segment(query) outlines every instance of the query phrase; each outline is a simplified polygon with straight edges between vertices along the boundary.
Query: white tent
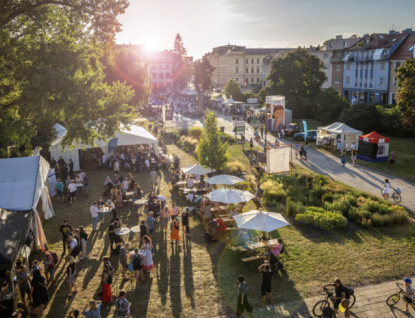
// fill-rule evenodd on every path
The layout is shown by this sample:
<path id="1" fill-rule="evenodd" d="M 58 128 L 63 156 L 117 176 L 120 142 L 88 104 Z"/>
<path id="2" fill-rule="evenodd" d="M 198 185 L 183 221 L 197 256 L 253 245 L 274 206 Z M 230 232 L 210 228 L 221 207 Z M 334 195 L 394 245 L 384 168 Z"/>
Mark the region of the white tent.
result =
<path id="1" fill-rule="evenodd" d="M 61 145 L 63 139 L 66 134 L 66 130 L 58 138 L 53 141 L 49 149 L 51 156 L 56 160 L 61 156 L 67 163 L 71 158 L 74 163 L 74 171 L 80 171 L 79 160 L 79 149 L 97 148 L 101 148 L 104 153 L 108 155 L 108 141 L 100 140 L 94 140 L 95 145 L 75 144 L 71 149 L 65 148 L 63 149 Z M 117 146 L 123 146 L 147 144 L 152 145 L 157 154 L 157 146 L 158 142 L 156 138 L 149 133 L 145 128 L 131 124 L 130 130 L 122 129 L 116 133 L 117 142 Z"/>
<path id="2" fill-rule="evenodd" d="M 197 164 L 190 166 L 181 168 L 182 171 L 186 174 L 195 174 L 202 175 L 210 173 L 216 171 L 213 169 L 204 167 L 199 164 Z"/>
<path id="3" fill-rule="evenodd" d="M 338 135 L 340 135 L 341 145 L 341 149 L 345 149 L 349 152 L 352 142 L 355 142 L 355 149 L 358 150 L 359 136 L 363 135 L 362 131 L 360 131 L 350 127 L 343 123 L 336 122 L 328 126 L 318 127 L 317 142 L 326 138 L 331 138 L 338 139 Z"/>

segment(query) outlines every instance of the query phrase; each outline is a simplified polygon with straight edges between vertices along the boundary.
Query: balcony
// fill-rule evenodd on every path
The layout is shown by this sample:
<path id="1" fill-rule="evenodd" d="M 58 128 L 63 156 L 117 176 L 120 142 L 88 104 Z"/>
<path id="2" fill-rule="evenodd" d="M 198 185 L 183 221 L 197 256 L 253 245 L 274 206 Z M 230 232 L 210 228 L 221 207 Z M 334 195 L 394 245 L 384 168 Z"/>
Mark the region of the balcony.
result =
<path id="1" fill-rule="evenodd" d="M 343 62 L 343 58 L 345 57 L 341 57 L 333 56 L 334 57 L 330 57 L 330 63 L 339 63 Z"/>

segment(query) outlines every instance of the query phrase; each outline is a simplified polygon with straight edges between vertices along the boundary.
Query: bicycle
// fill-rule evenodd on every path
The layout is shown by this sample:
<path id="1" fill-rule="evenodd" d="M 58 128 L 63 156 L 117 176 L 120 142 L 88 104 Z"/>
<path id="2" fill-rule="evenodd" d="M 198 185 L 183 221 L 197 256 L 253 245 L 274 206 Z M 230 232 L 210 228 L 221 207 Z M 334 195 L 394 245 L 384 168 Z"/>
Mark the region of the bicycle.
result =
<path id="1" fill-rule="evenodd" d="M 319 301 L 315 304 L 313 308 L 313 312 L 314 316 L 318 317 L 322 317 L 323 315 L 323 309 L 326 307 L 331 307 L 329 299 L 333 297 L 334 297 L 334 292 L 329 291 L 327 288 L 323 288 L 327 295 L 324 300 Z M 353 293 L 350 296 L 350 302 L 348 308 L 348 309 L 352 308 L 355 303 L 356 299 Z"/>
<path id="2" fill-rule="evenodd" d="M 393 189 L 393 193 L 392 195 L 385 199 L 388 199 L 389 197 L 393 197 L 392 198 L 396 203 L 400 203 L 401 201 L 401 197 L 400 192 L 399 194 L 395 188 L 390 188 Z M 383 188 L 381 191 L 381 195 L 383 196 Z"/>
<path id="3" fill-rule="evenodd" d="M 386 303 L 387 305 L 392 306 L 398 303 L 401 298 L 401 296 L 403 297 L 405 296 L 405 292 L 399 285 L 399 283 L 396 283 L 396 284 L 399 289 L 396 293 L 392 295 L 387 298 Z"/>

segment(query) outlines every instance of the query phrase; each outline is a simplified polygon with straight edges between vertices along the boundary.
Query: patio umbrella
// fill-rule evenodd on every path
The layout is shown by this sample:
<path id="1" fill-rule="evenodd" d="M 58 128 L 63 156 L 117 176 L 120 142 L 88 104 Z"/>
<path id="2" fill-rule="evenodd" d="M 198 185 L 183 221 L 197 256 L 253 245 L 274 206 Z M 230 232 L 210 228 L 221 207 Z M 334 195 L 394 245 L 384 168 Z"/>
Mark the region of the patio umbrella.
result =
<path id="1" fill-rule="evenodd" d="M 187 167 L 183 167 L 181 170 L 186 174 L 195 174 L 202 175 L 210 173 L 216 170 L 204 167 L 199 164 L 195 164 L 195 165 Z"/>
<path id="2" fill-rule="evenodd" d="M 254 195 L 247 191 L 238 190 L 232 189 L 217 189 L 219 190 L 215 190 L 210 193 L 206 195 L 208 199 L 215 202 L 219 202 L 227 204 L 231 204 L 243 202 L 247 202 L 249 201 L 255 197 Z"/>
<path id="3" fill-rule="evenodd" d="M 289 224 L 280 213 L 268 212 L 264 212 L 256 210 L 253 210 L 248 212 L 233 216 L 237 224 L 238 228 L 246 229 L 257 230 L 265 232 L 270 232 L 274 230 L 285 226 Z"/>
<path id="4" fill-rule="evenodd" d="M 208 178 L 205 180 L 210 184 L 230 185 L 233 185 L 240 182 L 244 182 L 245 180 L 242 179 L 234 176 L 222 174 L 223 175 L 220 175 Z"/>

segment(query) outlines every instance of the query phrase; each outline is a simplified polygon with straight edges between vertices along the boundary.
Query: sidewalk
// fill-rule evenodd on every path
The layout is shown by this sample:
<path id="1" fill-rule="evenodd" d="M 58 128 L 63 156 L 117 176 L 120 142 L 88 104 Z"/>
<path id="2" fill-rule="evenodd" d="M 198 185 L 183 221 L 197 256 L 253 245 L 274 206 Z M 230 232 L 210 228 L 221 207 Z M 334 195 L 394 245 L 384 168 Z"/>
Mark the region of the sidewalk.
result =
<path id="1" fill-rule="evenodd" d="M 395 306 L 389 307 L 386 303 L 387 298 L 398 290 L 396 286 L 396 281 L 363 287 L 355 288 L 356 303 L 350 311 L 352 317 L 366 318 L 369 317 L 383 318 L 390 317 L 415 317 L 415 311 L 411 307 L 409 312 L 405 312 L 405 302 L 401 299 Z M 265 318 L 266 317 L 314 317 L 312 311 L 315 304 L 324 298 L 323 293 L 322 295 L 306 299 L 266 307 L 265 309 L 259 308 L 254 309 L 253 317 Z M 338 317 L 343 317 L 343 314 L 339 314 Z"/>

